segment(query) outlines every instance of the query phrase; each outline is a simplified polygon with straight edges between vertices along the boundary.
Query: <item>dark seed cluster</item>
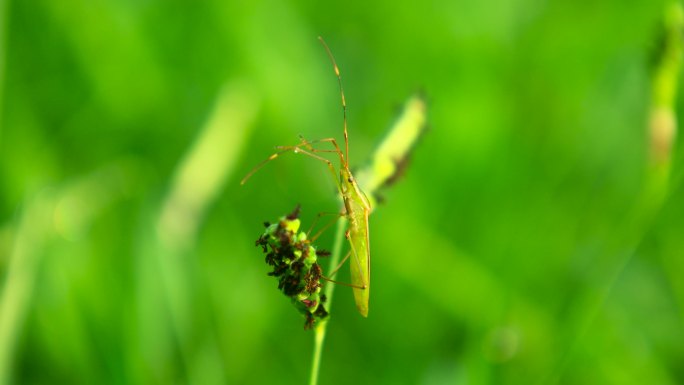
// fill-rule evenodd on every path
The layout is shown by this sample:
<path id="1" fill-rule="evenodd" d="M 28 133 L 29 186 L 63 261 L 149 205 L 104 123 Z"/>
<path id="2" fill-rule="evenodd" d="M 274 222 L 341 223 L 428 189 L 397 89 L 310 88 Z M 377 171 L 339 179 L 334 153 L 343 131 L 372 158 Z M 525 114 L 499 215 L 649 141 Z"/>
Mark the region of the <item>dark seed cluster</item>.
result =
<path id="1" fill-rule="evenodd" d="M 329 254 L 323 250 L 317 252 L 308 239 L 305 232 L 300 232 L 299 205 L 292 213 L 282 218 L 275 224 L 264 223 L 266 230 L 256 241 L 256 246 L 261 246 L 266 255 L 265 262 L 274 269 L 267 275 L 276 277 L 278 281 L 278 288 L 291 299 L 296 308 L 306 317 L 304 328 L 309 329 L 313 327 L 315 323 L 327 317 L 328 313 L 324 306 L 325 295 L 321 294 L 321 283 L 322 271 L 320 266 L 317 262 L 318 256 Z"/>

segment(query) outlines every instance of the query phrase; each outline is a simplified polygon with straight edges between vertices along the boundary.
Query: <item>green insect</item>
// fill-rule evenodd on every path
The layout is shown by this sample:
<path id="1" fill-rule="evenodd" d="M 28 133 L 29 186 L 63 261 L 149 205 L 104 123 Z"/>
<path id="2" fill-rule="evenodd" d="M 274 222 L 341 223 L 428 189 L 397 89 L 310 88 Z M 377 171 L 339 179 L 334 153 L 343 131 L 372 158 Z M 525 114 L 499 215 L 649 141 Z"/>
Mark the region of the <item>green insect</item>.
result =
<path id="1" fill-rule="evenodd" d="M 300 153 L 325 163 L 332 175 L 344 203 L 344 210 L 340 213 L 340 217 L 345 217 L 348 222 L 348 228 L 345 234 L 351 249 L 340 265 L 341 266 L 351 257 L 351 285 L 353 289 L 356 306 L 362 316 L 367 317 L 369 306 L 370 268 L 369 217 L 371 210 L 371 203 L 357 183 L 349 167 L 349 144 L 347 126 L 346 102 L 339 69 L 330 49 L 321 37 L 319 37 L 333 65 L 335 74 L 338 80 L 343 111 L 343 128 L 345 147 L 344 153 L 334 138 L 328 138 L 312 141 L 308 141 L 302 138 L 300 144 L 292 146 L 280 146 L 276 148 L 280 151 L 273 154 L 259 164 L 246 175 L 241 182 L 242 185 L 255 173 L 266 164 L 286 152 Z M 334 153 L 338 155 L 340 163 L 337 171 L 332 162 L 316 153 Z M 323 150 L 312 147 L 318 143 L 329 143 L 334 148 L 329 150 Z M 337 271 L 338 267 L 333 272 Z"/>

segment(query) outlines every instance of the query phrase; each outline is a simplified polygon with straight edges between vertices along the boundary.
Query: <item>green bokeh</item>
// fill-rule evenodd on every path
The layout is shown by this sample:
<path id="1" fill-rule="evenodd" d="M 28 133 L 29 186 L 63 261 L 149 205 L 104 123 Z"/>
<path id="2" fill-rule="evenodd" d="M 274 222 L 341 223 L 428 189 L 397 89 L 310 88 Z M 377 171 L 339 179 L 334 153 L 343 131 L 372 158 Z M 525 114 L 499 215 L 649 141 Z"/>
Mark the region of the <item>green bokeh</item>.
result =
<path id="1" fill-rule="evenodd" d="M 304 228 L 318 213 L 338 210 L 333 184 L 323 164 L 290 154 L 264 168 L 242 187 L 238 181 L 278 145 L 296 144 L 298 133 L 309 139 L 343 136 L 337 84 L 318 35 L 325 37 L 341 69 L 348 104 L 351 165 L 361 166 L 409 96 L 421 89 L 429 100 L 429 129 L 414 154 L 405 178 L 386 194 L 386 203 L 371 216 L 372 290 L 368 320 L 356 312 L 350 288 L 337 287 L 321 363 L 320 384 L 684 384 L 684 205 L 679 142 L 665 168 L 649 165 L 649 115 L 652 104 L 651 82 L 663 40 L 665 1 L 614 1 L 472 0 L 408 2 L 216 1 L 4 0 L 0 10 L 0 384 L 302 384 L 308 381 L 314 334 L 302 329 L 303 319 L 279 291 L 254 243 L 263 230 L 262 222 L 275 220 L 301 203 Z M 333 229 L 319 239 L 320 248 L 332 247 Z M 338 279 L 349 280 L 346 267 Z"/>

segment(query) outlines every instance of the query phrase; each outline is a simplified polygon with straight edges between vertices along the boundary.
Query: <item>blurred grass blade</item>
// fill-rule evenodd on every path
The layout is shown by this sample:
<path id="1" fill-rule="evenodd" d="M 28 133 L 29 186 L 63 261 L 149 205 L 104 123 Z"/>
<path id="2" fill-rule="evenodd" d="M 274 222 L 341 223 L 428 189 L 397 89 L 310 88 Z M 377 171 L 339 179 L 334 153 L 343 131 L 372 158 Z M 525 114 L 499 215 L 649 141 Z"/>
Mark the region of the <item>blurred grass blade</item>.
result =
<path id="1" fill-rule="evenodd" d="M 67 240 L 76 240 L 87 228 L 103 209 L 122 196 L 131 183 L 131 175 L 123 164 L 114 164 L 70 183 L 59 189 L 45 189 L 26 203 L 20 215 L 15 230 L 13 244 L 9 257 L 9 265 L 0 300 L 0 385 L 11 382 L 14 349 L 32 300 L 32 295 L 36 284 L 35 280 L 48 244 L 56 234 Z"/>
<path id="2" fill-rule="evenodd" d="M 684 25 L 684 11 L 680 3 L 675 1 L 666 4 L 664 11 L 664 39 L 652 74 L 650 115 L 647 128 L 648 134 L 649 164 L 641 193 L 634 202 L 630 211 L 616 232 L 619 236 L 615 244 L 611 244 L 606 253 L 615 257 L 615 262 L 611 272 L 605 275 L 603 282 L 598 288 L 587 287 L 579 296 L 582 306 L 573 329 L 570 333 L 573 337 L 550 377 L 550 382 L 555 383 L 561 382 L 568 374 L 571 361 L 578 358 L 583 344 L 589 340 L 592 332 L 610 300 L 615 294 L 615 287 L 624 277 L 625 272 L 645 241 L 664 205 L 670 192 L 670 183 L 672 160 L 672 152 L 677 129 L 677 120 L 675 106 L 681 68 Z M 679 275 L 675 273 L 670 279 L 679 280 Z"/>
<path id="3" fill-rule="evenodd" d="M 43 192 L 27 202 L 22 212 L 17 225 L 13 248 L 9 257 L 9 265 L 0 302 L 0 384 L 4 385 L 10 383 L 12 372 L 14 350 L 27 312 L 29 308 L 44 245 L 51 233 L 51 215 L 54 204 L 54 196 L 48 192 Z"/>
<path id="4" fill-rule="evenodd" d="M 191 302 L 190 281 L 187 256 L 194 246 L 195 236 L 207 209 L 215 200 L 225 182 L 232 173 L 237 160 L 246 143 L 257 111 L 257 99 L 248 87 L 242 84 L 234 83 L 225 87 L 220 94 L 213 110 L 193 145 L 189 149 L 177 168 L 168 193 L 163 202 L 156 225 L 158 240 L 156 254 L 162 280 L 163 292 L 170 311 L 172 329 L 179 343 L 182 357 L 189 383 L 203 383 L 207 375 L 193 370 L 193 354 L 190 343 L 191 318 L 193 314 Z M 213 360 L 221 360 L 213 340 L 209 349 L 211 353 L 203 356 Z M 214 368 L 222 368 L 222 362 L 215 362 L 207 364 Z M 223 375 L 218 373 L 219 381 Z"/>
<path id="5" fill-rule="evenodd" d="M 177 168 L 169 193 L 164 202 L 158 225 L 158 233 L 164 243 L 175 248 L 192 243 L 198 226 L 206 209 L 215 199 L 234 167 L 250 132 L 257 107 L 254 95 L 243 85 L 234 84 L 223 88 L 212 113 L 197 139 Z"/>
<path id="6" fill-rule="evenodd" d="M 674 197 L 676 193 L 670 192 L 676 190 L 680 182 L 671 176 L 672 161 L 677 132 L 677 93 L 680 88 L 680 77 L 684 47 L 684 9 L 679 1 L 673 1 L 667 6 L 664 19 L 665 35 L 661 53 L 653 75 L 652 86 L 652 103 L 649 122 L 650 144 L 650 168 L 649 178 L 644 197 L 644 205 L 653 209 L 667 211 L 667 205 L 676 199 L 667 200 L 669 193 Z M 668 278 L 677 300 L 679 308 L 679 313 L 684 315 L 684 287 L 681 283 L 681 252 L 664 252 L 662 258 L 663 270 Z M 666 230 L 661 236 L 666 235 L 670 230 Z"/>
<path id="7" fill-rule="evenodd" d="M 382 141 L 375 150 L 369 164 L 356 173 L 358 184 L 371 200 L 371 208 L 375 209 L 378 190 L 395 182 L 402 175 L 409 160 L 410 154 L 426 128 L 426 103 L 422 95 L 415 95 L 407 101 L 401 114 Z"/>

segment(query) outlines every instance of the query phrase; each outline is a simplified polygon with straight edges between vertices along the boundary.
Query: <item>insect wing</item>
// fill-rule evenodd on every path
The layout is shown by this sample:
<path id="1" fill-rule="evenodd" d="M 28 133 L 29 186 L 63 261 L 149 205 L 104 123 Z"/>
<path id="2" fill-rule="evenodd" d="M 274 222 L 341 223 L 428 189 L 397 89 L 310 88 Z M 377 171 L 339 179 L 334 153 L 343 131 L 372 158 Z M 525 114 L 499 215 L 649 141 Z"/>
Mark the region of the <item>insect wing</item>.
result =
<path id="1" fill-rule="evenodd" d="M 369 203 L 365 195 L 354 182 L 350 182 L 345 186 L 347 187 L 344 201 L 347 212 L 347 217 L 349 221 L 349 240 L 352 251 L 350 264 L 351 276 L 355 301 L 358 310 L 362 316 L 367 317 L 368 314 L 370 285 L 370 260 L 369 227 L 368 217 L 371 210 Z"/>

